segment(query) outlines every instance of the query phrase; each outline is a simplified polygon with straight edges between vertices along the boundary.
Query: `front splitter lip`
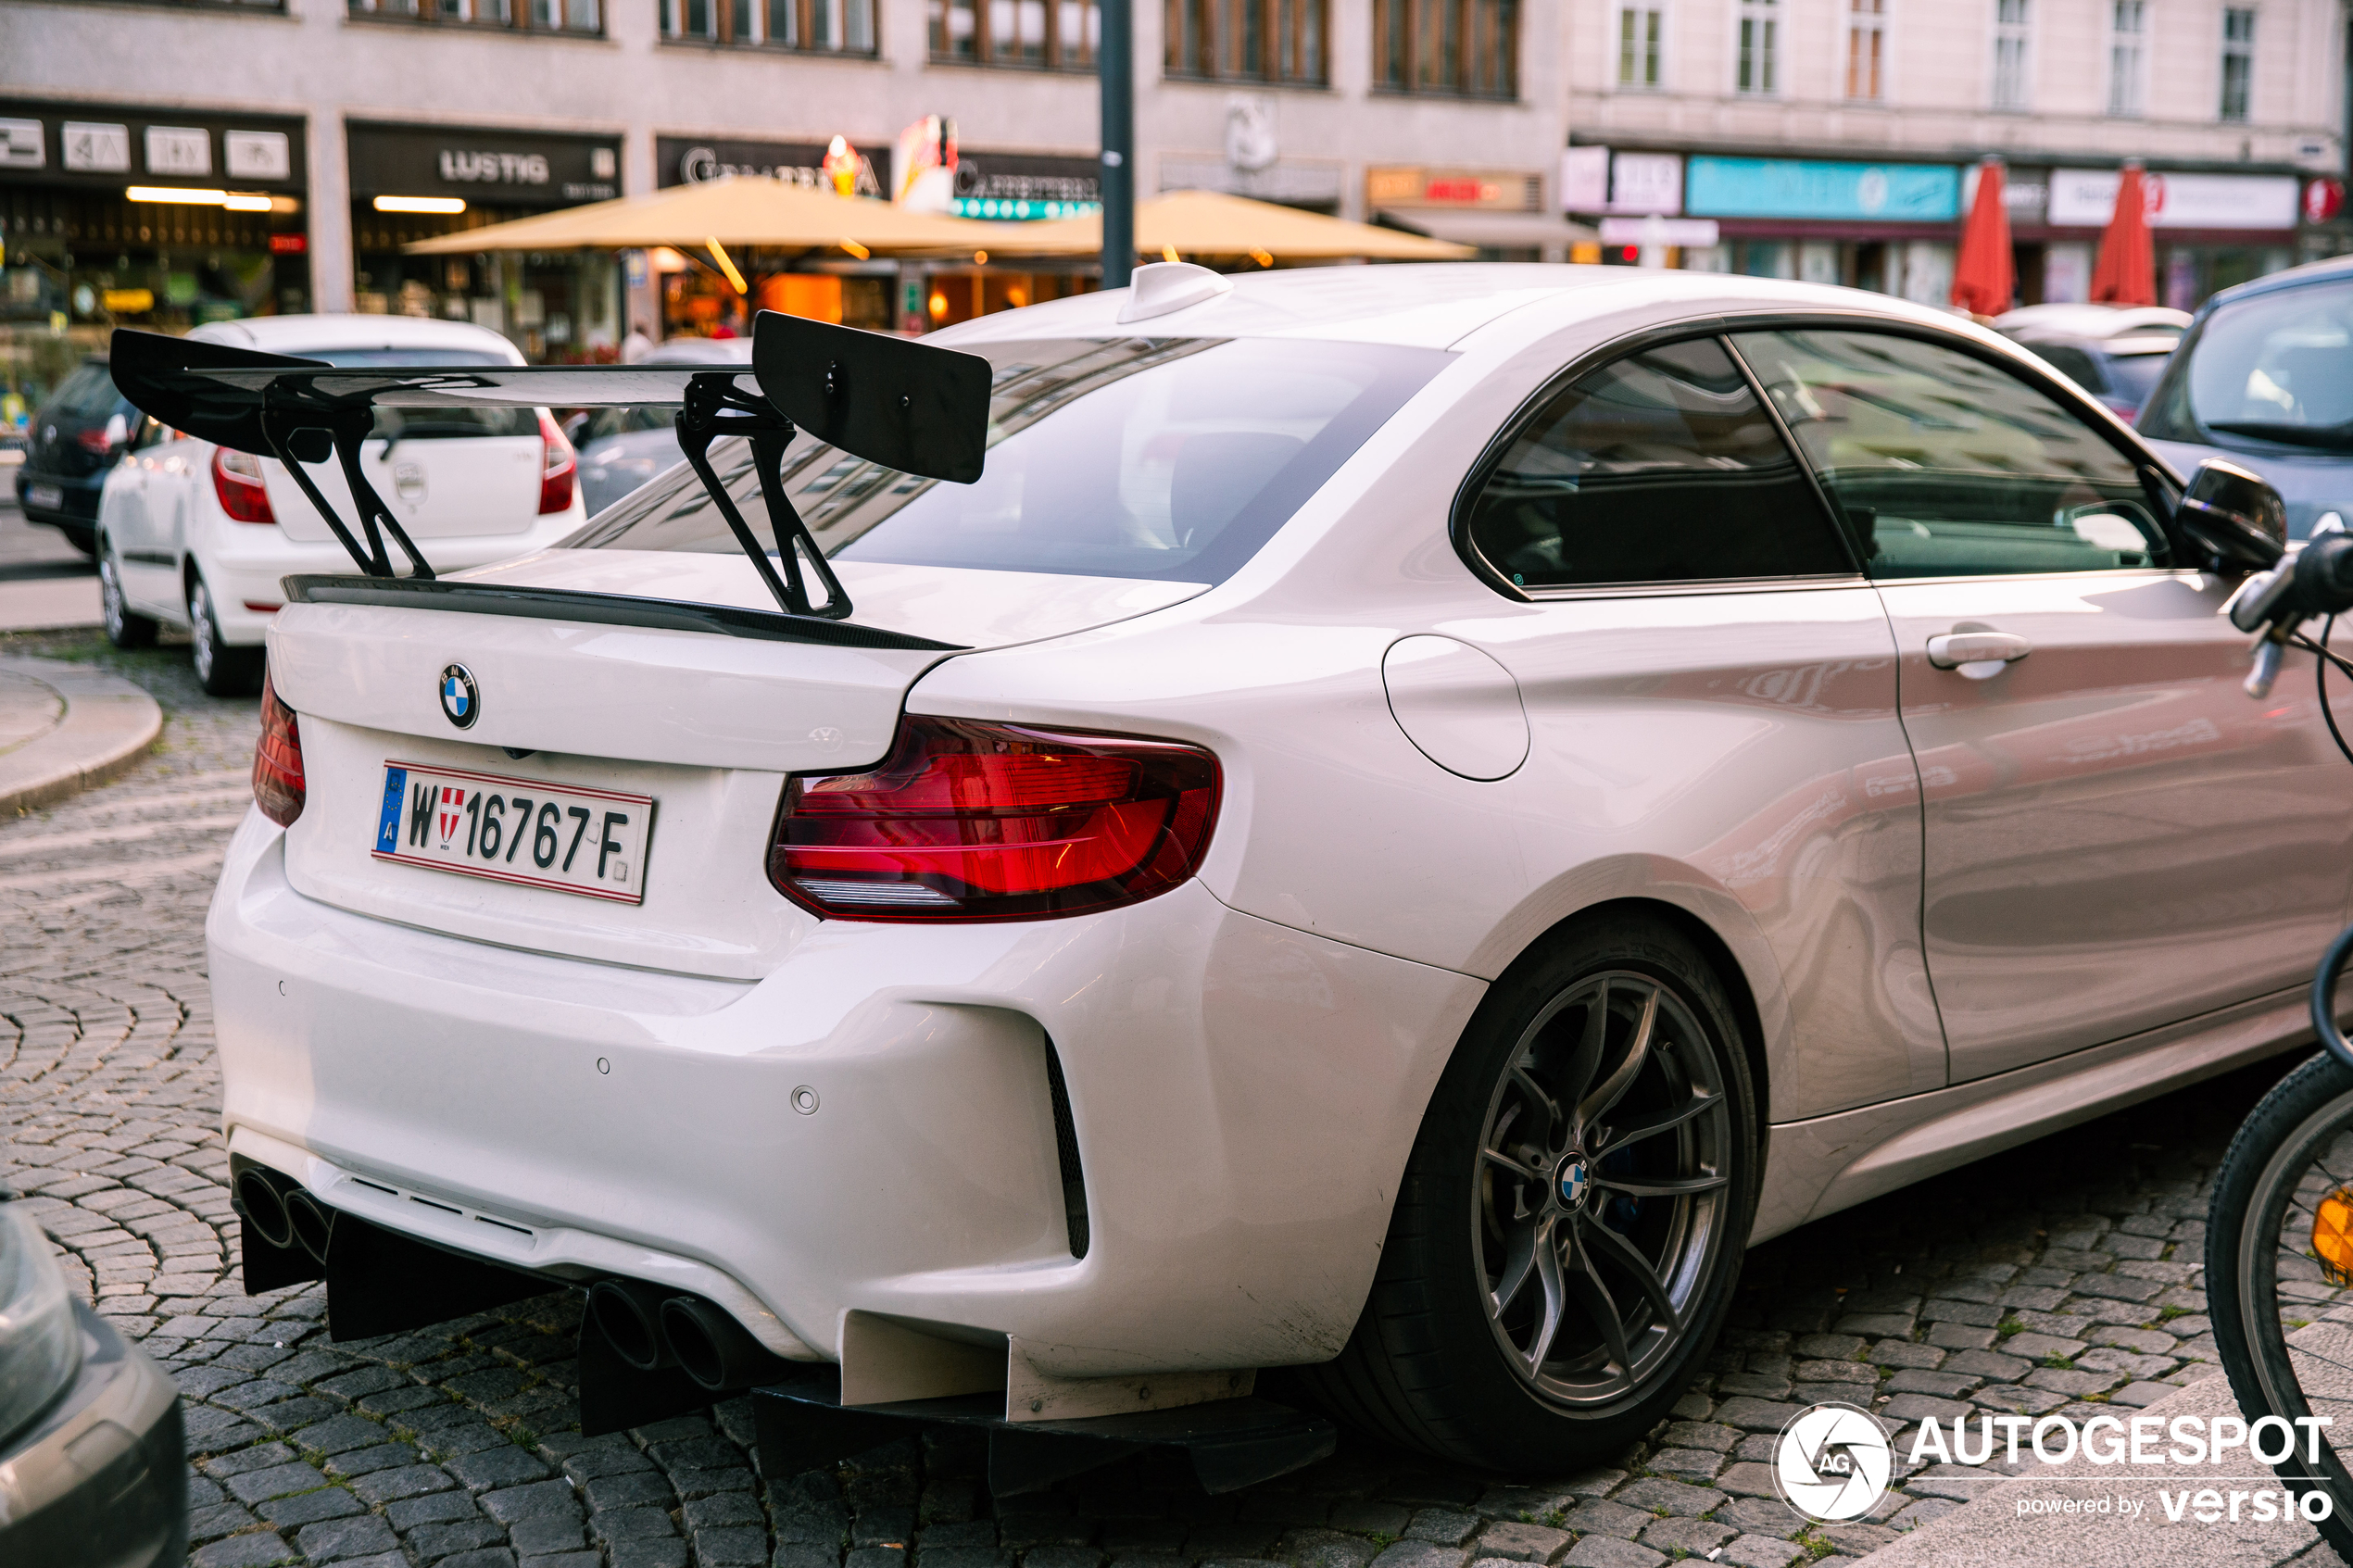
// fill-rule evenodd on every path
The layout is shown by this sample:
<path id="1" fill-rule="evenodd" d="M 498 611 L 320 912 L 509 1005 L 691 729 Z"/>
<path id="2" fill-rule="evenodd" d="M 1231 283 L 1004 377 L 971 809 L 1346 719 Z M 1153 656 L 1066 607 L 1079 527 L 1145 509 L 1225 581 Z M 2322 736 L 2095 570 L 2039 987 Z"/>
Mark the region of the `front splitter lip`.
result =
<path id="1" fill-rule="evenodd" d="M 730 1312 L 769 1349 L 789 1361 L 818 1361 L 831 1359 L 794 1334 L 761 1298 L 732 1273 L 705 1261 L 580 1228 L 529 1220 L 356 1171 L 247 1124 L 231 1124 L 228 1148 L 293 1177 L 323 1202 L 342 1211 L 439 1248 L 548 1277 L 551 1287 L 619 1274 L 707 1298 Z"/>

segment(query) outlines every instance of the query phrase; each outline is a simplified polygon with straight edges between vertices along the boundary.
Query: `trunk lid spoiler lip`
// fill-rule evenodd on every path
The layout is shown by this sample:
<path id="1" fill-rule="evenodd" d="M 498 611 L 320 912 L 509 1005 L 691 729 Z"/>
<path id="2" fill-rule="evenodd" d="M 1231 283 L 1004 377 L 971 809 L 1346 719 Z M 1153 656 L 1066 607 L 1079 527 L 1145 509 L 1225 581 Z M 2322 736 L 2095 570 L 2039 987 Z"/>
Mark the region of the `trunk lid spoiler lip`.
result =
<path id="1" fill-rule="evenodd" d="M 287 604 L 330 604 L 418 608 L 712 633 L 749 639 L 862 648 L 955 653 L 970 651 L 969 646 L 844 621 L 728 606 L 595 592 L 439 579 L 385 578 L 348 574 L 299 574 L 282 579 Z"/>

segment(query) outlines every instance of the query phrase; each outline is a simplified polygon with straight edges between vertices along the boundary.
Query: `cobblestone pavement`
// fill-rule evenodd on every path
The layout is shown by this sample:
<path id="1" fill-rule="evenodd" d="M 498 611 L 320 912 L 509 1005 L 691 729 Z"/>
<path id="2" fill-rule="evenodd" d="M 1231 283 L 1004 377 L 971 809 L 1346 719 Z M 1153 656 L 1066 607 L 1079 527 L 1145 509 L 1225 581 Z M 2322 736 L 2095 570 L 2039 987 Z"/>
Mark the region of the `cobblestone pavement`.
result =
<path id="1" fill-rule="evenodd" d="M 100 1309 L 172 1369 L 186 1395 L 195 1563 L 204 1568 L 340 1562 L 366 1568 L 1507 1568 L 1511 1562 L 1639 1568 L 1689 1554 L 1750 1568 L 1849 1560 L 1995 1484 L 1993 1473 L 1944 1464 L 1907 1473 L 1869 1522 L 1810 1531 L 1772 1495 L 1766 1466 L 1770 1437 L 1802 1404 L 1846 1399 L 1900 1423 L 1976 1410 L 2079 1415 L 2145 1404 L 2215 1369 L 2199 1273 L 2206 1189 L 2229 1133 L 2282 1067 L 2256 1068 L 1966 1169 L 1768 1244 L 1751 1254 L 1732 1327 L 1706 1374 L 1651 1439 L 1587 1474 L 1535 1479 L 1475 1474 L 1348 1438 L 1334 1460 L 1239 1496 L 1206 1499 L 1146 1457 L 1040 1495 L 991 1502 L 970 1442 L 907 1440 L 797 1477 L 759 1474 L 745 1403 L 598 1440 L 578 1436 L 572 1345 L 580 1301 L 565 1292 L 393 1339 L 330 1345 L 317 1286 L 248 1298 L 237 1285 L 200 926 L 223 842 L 245 808 L 254 709 L 197 694 L 181 648 L 111 659 L 167 706 L 163 744 L 125 779 L 0 828 L 0 1176 L 23 1192 Z M 86 638 L 0 638 L 0 650 L 88 657 Z"/>

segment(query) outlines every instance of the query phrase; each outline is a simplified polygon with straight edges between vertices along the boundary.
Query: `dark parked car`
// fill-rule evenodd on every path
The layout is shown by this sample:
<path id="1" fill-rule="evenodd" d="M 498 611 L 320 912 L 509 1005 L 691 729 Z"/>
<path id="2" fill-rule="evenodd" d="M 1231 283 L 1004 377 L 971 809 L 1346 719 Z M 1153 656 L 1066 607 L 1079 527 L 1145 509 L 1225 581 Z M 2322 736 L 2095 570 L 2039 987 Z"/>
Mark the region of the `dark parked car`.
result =
<path id="1" fill-rule="evenodd" d="M 117 392 L 103 357 L 94 357 L 71 372 L 31 418 L 25 460 L 16 470 L 16 497 L 28 521 L 57 527 L 82 552 L 94 556 L 97 514 L 106 474 L 126 448 L 140 416 Z"/>
<path id="2" fill-rule="evenodd" d="M 178 1391 L 162 1369 L 69 1290 L 38 1225 L 19 1202 L 0 1202 L 0 1564 L 64 1568 L 178 1568 L 185 1554 L 188 1522 L 182 1419 Z"/>
<path id="3" fill-rule="evenodd" d="M 2161 307 L 2123 308 L 2095 305 L 2029 307 L 1996 319 L 1994 327 L 2046 360 L 2128 422 L 2133 420 L 2158 383 L 2190 319 L 2186 313 Z"/>
<path id="4" fill-rule="evenodd" d="M 2218 293 L 2202 307 L 2139 420 L 2139 433 L 2184 475 L 2208 458 L 2223 457 L 2258 472 L 2284 498 L 2290 537 L 2304 540 L 2334 512 L 2340 526 L 2353 527 L 2353 257 L 2340 257 L 2280 272 Z"/>
<path id="5" fill-rule="evenodd" d="M 585 508 L 592 516 L 684 459 L 674 433 L 673 409 L 654 408 L 615 407 L 598 409 L 582 419 L 571 434 L 579 454 L 579 474 Z M 712 339 L 691 337 L 669 340 L 654 348 L 640 363 L 651 365 L 750 365 L 751 338 Z"/>

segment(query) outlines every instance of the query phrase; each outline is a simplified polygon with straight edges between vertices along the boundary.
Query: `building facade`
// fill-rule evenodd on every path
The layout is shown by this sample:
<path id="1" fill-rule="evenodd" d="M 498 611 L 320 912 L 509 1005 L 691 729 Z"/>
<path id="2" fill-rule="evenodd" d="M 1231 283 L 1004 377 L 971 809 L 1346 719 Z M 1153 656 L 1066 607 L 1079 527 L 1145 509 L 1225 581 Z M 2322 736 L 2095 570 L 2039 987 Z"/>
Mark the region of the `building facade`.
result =
<path id="1" fill-rule="evenodd" d="M 0 319 L 17 331 L 187 324 L 259 310 L 384 310 L 480 320 L 550 359 L 608 353 L 685 260 L 560 256 L 406 257 L 407 242 L 475 224 L 739 171 L 818 181 L 835 137 L 845 139 L 865 187 L 887 193 L 900 132 L 928 116 L 952 120 L 960 147 L 956 209 L 984 218 L 1058 217 L 1092 200 L 1097 165 L 1096 7 L 1080 0 L 0 0 Z M 1427 212 L 1501 251 L 1537 255 L 1564 234 L 1552 186 L 1566 132 L 1561 0 L 1168 0 L 1137 6 L 1139 192 L 1205 186 L 1364 218 L 1370 191 L 1401 213 Z M 843 314 L 878 326 L 899 319 L 881 289 L 846 263 Z M 925 292 L 960 315 L 1020 295 L 975 271 L 971 286 Z"/>
<path id="2" fill-rule="evenodd" d="M 1669 220 L 1649 232 L 1686 245 L 1685 265 L 1846 282 L 1942 303 L 1980 156 L 2002 156 L 2023 301 L 2082 299 L 2124 160 L 2146 161 L 2161 300 L 2188 308 L 2220 286 L 2350 246 L 2342 223 L 2347 19 L 2340 0 L 1581 0 L 1568 23 L 1568 116 L 1576 146 L 1564 163 L 1564 203 L 1609 220 L 1604 236 L 1629 242 L 1651 215 Z"/>

